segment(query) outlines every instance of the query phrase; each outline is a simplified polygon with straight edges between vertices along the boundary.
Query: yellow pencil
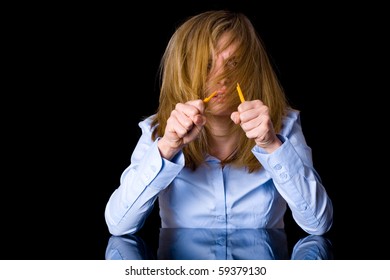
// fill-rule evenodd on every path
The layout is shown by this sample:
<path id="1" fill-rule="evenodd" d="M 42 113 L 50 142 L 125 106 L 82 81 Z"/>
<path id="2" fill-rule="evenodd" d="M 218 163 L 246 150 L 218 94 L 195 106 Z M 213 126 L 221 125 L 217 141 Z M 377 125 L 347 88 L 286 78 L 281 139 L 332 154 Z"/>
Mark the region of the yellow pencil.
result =
<path id="1" fill-rule="evenodd" d="M 203 99 L 203 103 L 204 102 L 206 103 L 210 101 L 213 96 L 218 92 L 216 91 L 214 92 L 207 97 Z"/>
<path id="2" fill-rule="evenodd" d="M 241 103 L 245 102 L 245 100 L 239 84 L 238 82 L 237 85 L 237 89 L 239 97 L 241 101 Z"/>

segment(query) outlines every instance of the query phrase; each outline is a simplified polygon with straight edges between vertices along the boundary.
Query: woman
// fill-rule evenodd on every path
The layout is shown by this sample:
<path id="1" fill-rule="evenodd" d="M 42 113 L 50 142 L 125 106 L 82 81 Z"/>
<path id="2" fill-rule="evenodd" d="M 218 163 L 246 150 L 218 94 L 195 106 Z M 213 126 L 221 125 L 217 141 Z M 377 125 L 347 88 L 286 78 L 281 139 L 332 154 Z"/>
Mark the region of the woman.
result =
<path id="1" fill-rule="evenodd" d="M 106 206 L 105 219 L 111 234 L 120 235 L 137 232 L 143 225 L 158 197 L 162 228 L 284 228 L 284 215 L 288 205 L 297 224 L 309 234 L 322 235 L 330 229 L 333 221 L 333 207 L 319 176 L 313 166 L 311 150 L 307 145 L 301 127 L 299 112 L 290 107 L 260 39 L 248 18 L 243 14 L 226 11 L 208 11 L 187 19 L 175 32 L 169 42 L 161 61 L 161 88 L 158 112 L 138 123 L 143 132 L 133 152 L 130 165 L 122 174 L 119 187 L 113 192 Z M 238 97 L 241 90 L 244 100 Z"/>

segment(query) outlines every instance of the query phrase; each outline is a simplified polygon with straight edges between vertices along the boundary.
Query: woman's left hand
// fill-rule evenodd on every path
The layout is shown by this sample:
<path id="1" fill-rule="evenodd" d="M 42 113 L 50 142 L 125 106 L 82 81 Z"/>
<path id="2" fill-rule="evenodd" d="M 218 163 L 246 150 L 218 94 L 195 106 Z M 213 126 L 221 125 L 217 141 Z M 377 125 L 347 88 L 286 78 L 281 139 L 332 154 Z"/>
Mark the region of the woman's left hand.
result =
<path id="1" fill-rule="evenodd" d="M 264 149 L 269 153 L 270 153 L 277 149 L 282 143 L 276 135 L 269 113 L 269 109 L 262 101 L 258 100 L 253 100 L 251 101 L 246 101 L 242 103 L 238 106 L 238 110 L 231 114 L 231 118 L 235 124 L 239 124 L 246 134 L 247 137 L 255 140 L 256 145 Z"/>

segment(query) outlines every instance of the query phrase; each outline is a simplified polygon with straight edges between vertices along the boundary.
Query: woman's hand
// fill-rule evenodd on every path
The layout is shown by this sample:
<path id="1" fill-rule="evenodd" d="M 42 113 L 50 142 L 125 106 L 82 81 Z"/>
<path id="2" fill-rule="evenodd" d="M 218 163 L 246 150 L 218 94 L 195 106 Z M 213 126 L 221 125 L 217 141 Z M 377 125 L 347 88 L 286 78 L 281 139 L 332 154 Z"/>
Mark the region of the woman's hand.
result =
<path id="1" fill-rule="evenodd" d="M 254 100 L 252 101 L 246 101 L 242 103 L 238 106 L 238 111 L 232 113 L 231 118 L 233 122 L 240 125 L 246 134 L 247 137 L 255 140 L 256 145 L 264 149 L 269 153 L 270 153 L 277 149 L 282 143 L 276 135 L 269 113 L 269 109 L 262 101 L 258 100 Z"/>
<path id="2" fill-rule="evenodd" d="M 201 100 L 193 100 L 185 103 L 178 103 L 175 107 L 167 121 L 167 125 L 163 137 L 158 141 L 158 145 L 162 158 L 170 159 L 186 145 L 196 139 L 206 122 L 206 118 L 204 115 L 204 102 Z"/>

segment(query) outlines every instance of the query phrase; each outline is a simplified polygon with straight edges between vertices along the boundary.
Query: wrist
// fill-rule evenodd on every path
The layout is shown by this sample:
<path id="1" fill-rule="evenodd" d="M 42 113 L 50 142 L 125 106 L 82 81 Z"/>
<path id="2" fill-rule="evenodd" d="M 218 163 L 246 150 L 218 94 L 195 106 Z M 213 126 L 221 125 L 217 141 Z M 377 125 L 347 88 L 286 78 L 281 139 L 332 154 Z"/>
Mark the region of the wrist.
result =
<path id="1" fill-rule="evenodd" d="M 281 146 L 282 144 L 281 140 L 277 137 L 275 137 L 275 139 L 271 142 L 267 143 L 266 145 L 262 144 L 256 144 L 260 147 L 265 150 L 269 154 L 273 152 Z"/>
<path id="2" fill-rule="evenodd" d="M 171 160 L 180 150 L 180 148 L 174 147 L 172 147 L 164 138 L 160 138 L 162 139 L 159 139 L 157 144 L 161 157 L 166 158 L 164 159 Z"/>

